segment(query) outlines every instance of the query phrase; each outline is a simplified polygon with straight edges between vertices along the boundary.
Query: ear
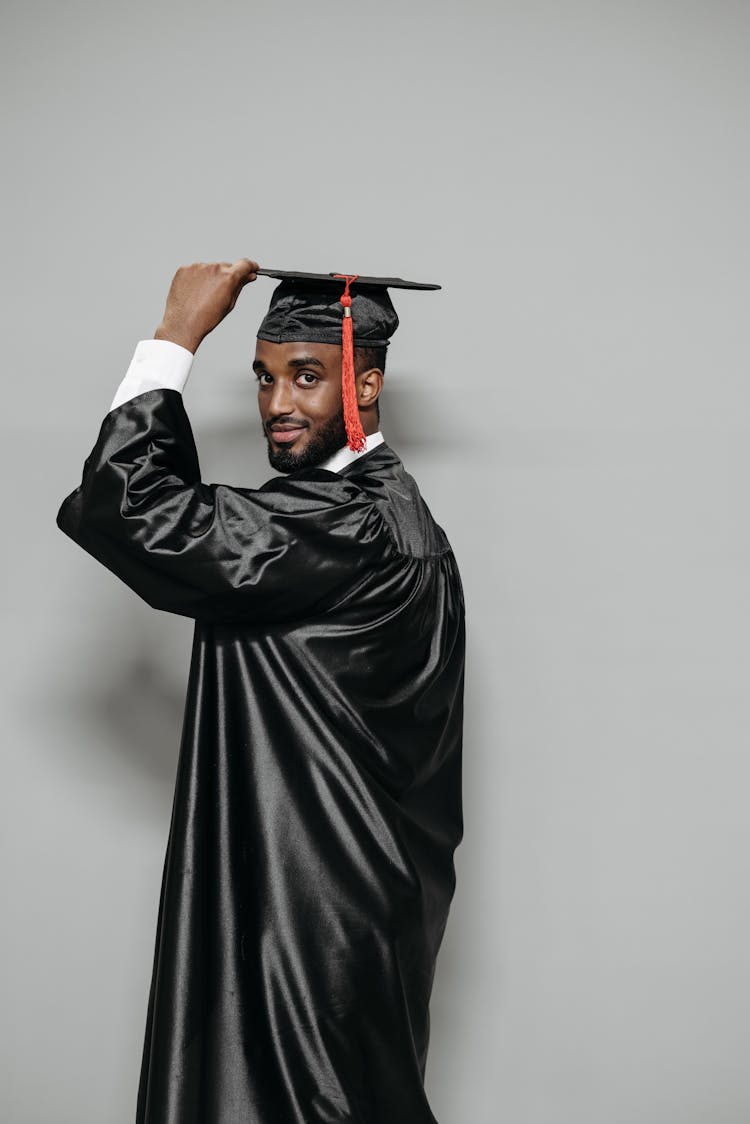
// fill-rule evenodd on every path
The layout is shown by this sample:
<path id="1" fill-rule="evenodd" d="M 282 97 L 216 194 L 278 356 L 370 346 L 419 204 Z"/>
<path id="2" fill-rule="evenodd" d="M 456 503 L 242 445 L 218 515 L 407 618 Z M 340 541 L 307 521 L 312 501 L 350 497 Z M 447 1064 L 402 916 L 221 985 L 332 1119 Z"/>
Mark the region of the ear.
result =
<path id="1" fill-rule="evenodd" d="M 362 372 L 356 376 L 357 400 L 360 410 L 374 407 L 382 388 L 384 377 L 383 372 L 378 368 L 372 368 Z"/>

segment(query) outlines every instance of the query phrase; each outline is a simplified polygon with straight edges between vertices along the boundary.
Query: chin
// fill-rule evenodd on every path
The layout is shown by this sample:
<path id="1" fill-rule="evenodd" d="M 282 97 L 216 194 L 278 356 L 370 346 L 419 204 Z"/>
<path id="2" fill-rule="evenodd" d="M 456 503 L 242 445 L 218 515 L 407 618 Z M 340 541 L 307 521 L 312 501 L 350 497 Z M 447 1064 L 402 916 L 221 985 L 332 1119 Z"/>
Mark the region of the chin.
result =
<path id="1" fill-rule="evenodd" d="M 310 461 L 307 447 L 302 449 L 298 452 L 290 448 L 284 448 L 274 449 L 269 441 L 268 450 L 268 457 L 270 465 L 274 470 L 286 474 L 302 468 L 312 467 L 320 461 Z"/>
<path id="2" fill-rule="evenodd" d="M 275 448 L 267 434 L 269 464 L 274 470 L 286 474 L 299 470 L 316 467 L 330 457 L 347 443 L 346 431 L 342 412 L 309 436 L 304 445 L 298 449 L 281 447 Z"/>

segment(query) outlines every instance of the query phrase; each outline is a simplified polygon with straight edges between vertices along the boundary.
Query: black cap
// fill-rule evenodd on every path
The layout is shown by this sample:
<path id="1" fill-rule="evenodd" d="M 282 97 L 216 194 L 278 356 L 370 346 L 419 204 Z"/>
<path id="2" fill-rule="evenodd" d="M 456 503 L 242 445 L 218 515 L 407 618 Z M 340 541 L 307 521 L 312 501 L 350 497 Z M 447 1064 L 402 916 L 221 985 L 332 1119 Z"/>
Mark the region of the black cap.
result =
<path id="1" fill-rule="evenodd" d="M 365 448 L 365 436 L 362 430 L 356 396 L 353 351 L 354 346 L 376 347 L 386 345 L 400 323 L 387 290 L 393 288 L 431 290 L 440 289 L 441 285 L 407 281 L 397 277 L 378 277 L 331 273 L 323 274 L 257 268 L 256 274 L 274 277 L 281 282 L 273 292 L 269 308 L 257 332 L 257 338 L 274 343 L 298 342 L 329 343 L 342 346 L 342 393 L 344 417 L 349 447 L 358 452 Z"/>
<path id="2" fill-rule="evenodd" d="M 341 302 L 347 275 L 295 272 L 258 268 L 258 274 L 276 278 L 282 282 L 274 290 L 269 308 L 257 332 L 258 338 L 277 343 L 299 341 L 341 344 L 344 309 Z M 356 280 L 350 282 L 351 306 L 354 346 L 386 346 L 400 323 L 388 293 L 388 288 L 431 290 L 439 289 L 441 285 L 406 281 L 397 277 L 356 276 Z"/>

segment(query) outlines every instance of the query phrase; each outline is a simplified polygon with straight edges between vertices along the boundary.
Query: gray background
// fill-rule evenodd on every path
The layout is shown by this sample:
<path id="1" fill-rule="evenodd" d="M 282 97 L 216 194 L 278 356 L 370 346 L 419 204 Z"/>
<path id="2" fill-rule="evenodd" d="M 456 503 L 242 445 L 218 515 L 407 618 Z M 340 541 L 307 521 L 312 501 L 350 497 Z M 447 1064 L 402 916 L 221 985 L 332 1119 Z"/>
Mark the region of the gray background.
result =
<path id="1" fill-rule="evenodd" d="M 133 1117 L 192 624 L 151 610 L 55 529 L 58 503 L 73 488 L 137 340 L 152 336 L 177 265 L 249 255 L 272 267 L 384 273 L 443 283 L 442 292 L 396 295 L 402 323 L 390 350 L 382 424 L 452 541 L 466 581 L 469 635 L 463 841 L 457 853 L 458 888 L 437 971 L 427 1085 L 439 1124 L 745 1124 L 750 1118 L 748 943 L 748 467 L 747 227 L 750 6 L 742 3 L 301 3 L 24 3 L 2 8 L 4 408 L 2 412 L 3 653 L 1 1118 L 9 1124 L 127 1124 Z M 200 350 L 186 394 L 206 480 L 258 485 L 269 475 L 248 367 L 272 283 L 259 279 Z"/>

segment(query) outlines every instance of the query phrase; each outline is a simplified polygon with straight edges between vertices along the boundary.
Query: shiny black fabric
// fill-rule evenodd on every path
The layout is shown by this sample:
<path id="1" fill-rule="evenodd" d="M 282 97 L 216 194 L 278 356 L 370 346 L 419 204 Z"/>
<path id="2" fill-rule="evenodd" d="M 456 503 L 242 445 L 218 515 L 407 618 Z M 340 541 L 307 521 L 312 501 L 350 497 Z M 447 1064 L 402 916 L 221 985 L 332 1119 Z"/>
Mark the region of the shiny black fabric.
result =
<path id="1" fill-rule="evenodd" d="M 305 279 L 300 280 L 283 280 L 273 292 L 269 308 L 257 332 L 258 338 L 277 343 L 293 341 L 319 342 L 341 345 L 343 308 L 340 301 L 345 285 L 344 280 L 313 281 Z M 386 287 L 368 286 L 356 282 L 351 286 L 353 337 L 355 346 L 386 346 L 400 323 Z"/>
<path id="2" fill-rule="evenodd" d="M 455 885 L 453 853 L 462 837 L 461 746 L 464 659 L 464 605 L 459 574 L 449 545 L 394 451 L 384 443 L 336 473 L 315 468 L 273 479 L 257 490 L 202 484 L 191 428 L 179 392 L 161 389 L 144 393 L 109 413 L 84 468 L 82 484 L 61 504 L 59 527 L 155 607 L 195 618 L 194 644 L 161 897 L 136 1120 L 144 1124 L 436 1124 L 423 1088 L 429 1033 L 429 1001 L 436 962 Z"/>

